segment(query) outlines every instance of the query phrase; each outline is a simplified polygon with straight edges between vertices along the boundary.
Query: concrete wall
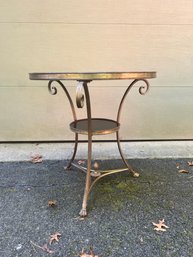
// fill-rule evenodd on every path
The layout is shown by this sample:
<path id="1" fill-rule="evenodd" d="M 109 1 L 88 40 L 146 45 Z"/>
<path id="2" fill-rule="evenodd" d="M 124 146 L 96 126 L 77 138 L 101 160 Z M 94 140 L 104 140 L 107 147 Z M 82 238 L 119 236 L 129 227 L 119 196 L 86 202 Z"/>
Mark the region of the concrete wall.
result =
<path id="1" fill-rule="evenodd" d="M 68 130 L 68 124 L 71 120 L 69 105 L 61 89 L 55 97 L 48 94 L 46 81 L 29 81 L 28 72 L 48 72 L 58 71 L 62 72 L 111 71 L 157 71 L 157 79 L 150 80 L 151 88 L 148 94 L 144 96 L 139 95 L 137 88 L 133 88 L 125 103 L 121 119 L 122 123 L 121 134 L 123 139 L 183 139 L 193 138 L 193 103 L 192 99 L 193 87 L 193 0 L 160 1 L 150 0 L 101 0 L 97 1 L 85 0 L 81 1 L 73 0 L 30 0 L 5 0 L 0 0 L 0 124 L 0 141 L 37 140 L 66 140 L 73 139 L 73 133 Z M 129 81 L 109 81 L 107 82 L 94 82 L 90 85 L 93 108 L 93 116 L 115 118 L 120 99 Z M 75 82 L 66 82 L 71 93 L 75 96 Z M 83 110 L 78 112 L 80 117 L 84 117 Z M 114 135 L 106 137 L 113 140 Z M 107 139 L 104 136 L 96 139 Z"/>

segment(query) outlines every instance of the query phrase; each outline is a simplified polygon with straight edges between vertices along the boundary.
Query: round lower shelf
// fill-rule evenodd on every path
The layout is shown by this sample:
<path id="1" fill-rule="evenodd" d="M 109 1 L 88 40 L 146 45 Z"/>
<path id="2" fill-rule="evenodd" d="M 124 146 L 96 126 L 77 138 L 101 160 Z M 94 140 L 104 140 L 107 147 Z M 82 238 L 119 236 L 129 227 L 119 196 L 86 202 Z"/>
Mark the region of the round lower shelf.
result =
<path id="1" fill-rule="evenodd" d="M 121 125 L 117 122 L 113 120 L 107 119 L 97 118 L 93 118 L 92 120 L 91 118 L 92 135 L 102 135 L 114 133 L 119 130 L 120 126 Z M 81 134 L 88 134 L 88 119 L 81 119 L 70 123 L 70 128 L 73 132 Z"/>

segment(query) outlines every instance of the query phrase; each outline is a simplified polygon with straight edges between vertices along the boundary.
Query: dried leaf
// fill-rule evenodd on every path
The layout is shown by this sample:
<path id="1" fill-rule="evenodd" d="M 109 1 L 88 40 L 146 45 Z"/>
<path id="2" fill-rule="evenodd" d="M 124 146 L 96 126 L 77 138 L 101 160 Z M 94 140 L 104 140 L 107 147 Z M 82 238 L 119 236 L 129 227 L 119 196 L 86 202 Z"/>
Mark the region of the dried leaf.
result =
<path id="1" fill-rule="evenodd" d="M 38 154 L 37 155 L 31 156 L 31 162 L 34 163 L 40 163 L 44 160 L 42 160 L 42 156 Z"/>
<path id="2" fill-rule="evenodd" d="M 166 228 L 170 228 L 165 224 L 163 223 L 165 223 L 164 219 L 160 220 L 159 219 L 159 223 L 155 223 L 153 222 L 151 223 L 155 226 L 154 230 L 159 231 L 164 231 L 162 232 L 166 231 Z"/>
<path id="3" fill-rule="evenodd" d="M 188 165 L 190 166 L 193 166 L 193 161 L 188 161 Z"/>
<path id="4" fill-rule="evenodd" d="M 55 200 L 49 200 L 48 202 L 48 206 L 51 207 L 55 207 L 57 205 L 57 201 Z"/>
<path id="5" fill-rule="evenodd" d="M 186 173 L 186 174 L 190 172 L 187 170 L 181 169 L 183 170 L 179 170 L 179 173 Z"/>
<path id="6" fill-rule="evenodd" d="M 100 257 L 98 255 L 94 255 L 93 249 L 91 246 L 90 250 L 90 254 L 87 254 L 84 250 L 83 248 L 81 255 L 80 253 L 80 257 Z"/>
<path id="7" fill-rule="evenodd" d="M 83 160 L 79 160 L 78 163 L 79 165 L 84 164 L 85 164 L 85 161 Z"/>
<path id="8" fill-rule="evenodd" d="M 49 245 L 50 244 L 51 246 L 52 242 L 57 241 L 58 243 L 60 236 L 61 238 L 61 234 L 58 232 L 57 232 L 52 235 L 50 235 Z"/>

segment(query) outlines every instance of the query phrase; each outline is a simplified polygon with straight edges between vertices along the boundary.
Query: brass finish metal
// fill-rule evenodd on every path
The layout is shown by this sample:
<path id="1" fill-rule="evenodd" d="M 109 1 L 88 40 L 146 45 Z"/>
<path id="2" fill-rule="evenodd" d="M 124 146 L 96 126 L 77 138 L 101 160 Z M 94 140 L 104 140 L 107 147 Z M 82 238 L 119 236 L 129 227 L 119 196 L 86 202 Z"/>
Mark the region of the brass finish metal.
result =
<path id="1" fill-rule="evenodd" d="M 120 126 L 121 125 L 117 122 L 113 120 L 107 119 L 97 118 L 93 118 L 92 120 L 91 118 L 92 126 L 92 132 L 91 130 L 92 135 L 101 135 L 110 134 L 115 132 L 119 130 Z M 81 134 L 88 135 L 88 119 L 79 119 L 81 120 L 77 120 L 71 123 L 70 124 L 70 129 L 74 132 Z M 98 126 L 98 130 L 97 128 Z"/>
<path id="2" fill-rule="evenodd" d="M 53 83 L 57 83 L 61 86 L 64 91 L 65 92 L 70 104 L 73 116 L 74 122 L 78 119 L 77 118 L 75 108 L 72 100 L 69 93 L 64 85 L 61 81 L 57 80 L 50 80 L 48 84 L 48 89 L 49 91 L 52 95 L 56 95 L 57 94 L 57 90 L 56 86 L 53 85 Z M 72 163 L 76 155 L 78 144 L 78 133 L 75 133 L 75 142 L 73 154 L 66 168 L 66 169 L 70 169 Z"/>
<path id="3" fill-rule="evenodd" d="M 102 174 L 95 179 L 92 183 L 90 187 L 89 193 L 89 195 L 93 187 L 96 183 L 97 181 L 104 177 L 112 174 L 119 173 L 124 171 L 128 171 L 128 168 L 121 168 L 123 169 L 108 170 L 102 172 L 100 172 L 104 174 Z"/>
<path id="4" fill-rule="evenodd" d="M 85 217 L 87 214 L 87 204 L 89 195 L 94 185 L 102 178 L 108 175 L 125 171 L 129 171 L 134 177 L 138 177 L 139 175 L 130 165 L 125 158 L 121 148 L 119 132 L 122 107 L 127 96 L 132 87 L 137 83 L 144 83 L 139 88 L 139 92 L 141 95 L 145 95 L 149 89 L 149 84 L 147 79 L 154 78 L 156 77 L 156 72 L 102 72 L 98 73 L 30 73 L 30 79 L 35 80 L 49 80 L 48 86 L 49 92 L 53 95 L 57 94 L 57 87 L 52 85 L 54 82 L 59 84 L 65 92 L 70 104 L 74 121 L 70 123 L 70 128 L 75 134 L 75 144 L 73 154 L 68 164 L 67 168 L 73 166 L 81 170 L 86 173 L 85 187 L 81 211 L 79 215 Z M 94 80 L 115 80 L 118 79 L 134 79 L 127 88 L 120 102 L 117 114 L 117 119 L 113 120 L 100 118 L 92 118 L 91 111 L 91 104 L 88 86 L 88 83 Z M 91 169 L 92 149 L 92 135 L 104 135 L 110 133 L 116 133 L 117 144 L 121 158 L 125 166 L 124 168 L 111 170 L 103 170 L 99 169 L 98 164 L 94 163 L 94 169 Z M 76 103 L 78 108 L 82 108 L 84 105 L 84 100 L 86 103 L 86 108 L 87 118 L 83 119 L 77 120 L 74 104 L 66 88 L 60 80 L 77 80 L 78 82 L 76 93 Z M 87 166 L 86 168 L 75 163 L 74 160 L 76 155 L 78 143 L 78 134 L 84 134 L 88 136 L 88 147 Z M 95 179 L 92 182 L 91 178 Z"/>
<path id="5" fill-rule="evenodd" d="M 78 108 L 83 108 L 84 104 L 84 100 L 83 87 L 83 82 L 78 82 L 78 84 L 76 90 L 76 104 Z"/>
<path id="6" fill-rule="evenodd" d="M 148 79 L 155 78 L 156 76 L 156 72 L 94 72 L 90 73 L 30 73 L 28 77 L 32 80 L 73 80 L 82 81 L 101 80 L 110 80 L 129 79 Z"/>
<path id="7" fill-rule="evenodd" d="M 118 109 L 117 117 L 117 121 L 119 124 L 120 120 L 120 117 L 123 104 L 125 99 L 127 95 L 131 89 L 136 83 L 141 82 L 145 83 L 145 86 L 143 85 L 139 87 L 139 93 L 142 95 L 146 94 L 148 92 L 149 88 L 149 84 L 147 80 L 143 79 L 136 79 L 129 85 L 124 94 L 122 98 Z M 116 134 L 118 148 L 123 161 L 128 168 L 128 169 L 132 174 L 135 177 L 139 177 L 139 173 L 135 172 L 131 166 L 129 165 L 124 156 L 121 148 L 120 141 L 119 131 L 117 131 Z"/>
<path id="8" fill-rule="evenodd" d="M 86 182 L 85 187 L 83 199 L 82 208 L 79 214 L 79 215 L 83 217 L 87 216 L 87 209 L 86 211 L 88 199 L 91 185 L 91 174 L 90 176 L 91 168 L 92 149 L 92 125 L 91 118 L 92 120 L 91 114 L 91 110 L 90 97 L 88 88 L 87 83 L 85 80 L 83 84 L 86 100 L 87 113 L 88 125 L 88 150 L 87 167 Z"/>

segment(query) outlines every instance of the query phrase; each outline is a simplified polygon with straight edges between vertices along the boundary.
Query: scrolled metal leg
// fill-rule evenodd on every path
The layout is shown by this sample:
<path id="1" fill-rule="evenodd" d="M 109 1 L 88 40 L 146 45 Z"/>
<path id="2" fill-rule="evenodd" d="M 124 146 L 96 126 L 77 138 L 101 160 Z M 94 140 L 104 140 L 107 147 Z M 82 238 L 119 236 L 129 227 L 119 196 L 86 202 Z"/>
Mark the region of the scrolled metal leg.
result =
<path id="1" fill-rule="evenodd" d="M 140 86 L 139 88 L 139 92 L 141 95 L 145 95 L 149 89 L 149 84 L 147 80 L 143 79 L 136 79 L 129 85 L 124 94 L 121 100 L 118 111 L 117 116 L 117 122 L 120 123 L 120 117 L 123 104 L 126 97 L 129 92 L 134 85 L 138 82 L 144 82 L 145 84 L 144 86 Z M 122 159 L 128 169 L 134 177 L 139 177 L 139 173 L 135 172 L 131 166 L 129 165 L 124 156 L 121 147 L 120 142 L 119 131 L 117 131 L 116 134 L 118 148 Z"/>
<path id="2" fill-rule="evenodd" d="M 50 80 L 48 83 L 48 88 L 49 92 L 53 95 L 56 95 L 57 94 L 57 90 L 56 86 L 53 85 L 53 83 L 57 83 L 61 86 L 65 93 L 69 101 L 71 108 L 74 121 L 78 120 L 77 119 L 74 105 L 70 95 L 63 83 L 59 80 Z M 66 169 L 70 169 L 71 165 L 71 164 L 73 161 L 76 155 L 78 143 L 78 135 L 76 132 L 75 137 L 75 143 L 74 147 L 73 154 L 68 164 L 67 165 Z"/>

